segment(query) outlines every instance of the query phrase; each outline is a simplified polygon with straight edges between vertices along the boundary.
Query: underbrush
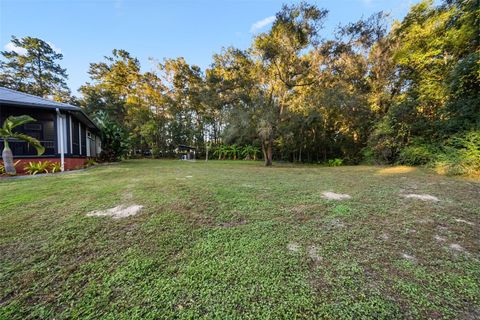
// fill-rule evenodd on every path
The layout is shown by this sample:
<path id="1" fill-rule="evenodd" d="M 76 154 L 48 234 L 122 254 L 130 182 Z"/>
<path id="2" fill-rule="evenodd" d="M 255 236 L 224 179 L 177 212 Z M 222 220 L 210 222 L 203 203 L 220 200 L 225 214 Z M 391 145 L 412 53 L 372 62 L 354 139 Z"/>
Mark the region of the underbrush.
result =
<path id="1" fill-rule="evenodd" d="M 434 169 L 438 173 L 448 175 L 480 175 L 480 131 L 477 130 L 452 136 L 438 144 L 426 142 L 421 140 L 415 140 L 401 151 L 399 156 L 398 163 L 408 165 L 425 165 L 426 167 Z"/>

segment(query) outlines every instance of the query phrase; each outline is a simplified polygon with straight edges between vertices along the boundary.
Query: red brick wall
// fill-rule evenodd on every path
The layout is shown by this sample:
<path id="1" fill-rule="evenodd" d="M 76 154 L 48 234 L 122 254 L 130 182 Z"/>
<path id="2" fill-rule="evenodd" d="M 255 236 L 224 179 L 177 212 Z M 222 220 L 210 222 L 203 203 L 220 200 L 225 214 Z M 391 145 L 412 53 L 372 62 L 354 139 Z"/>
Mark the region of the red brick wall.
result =
<path id="1" fill-rule="evenodd" d="M 20 161 L 16 166 L 17 173 L 24 173 L 24 167 L 30 162 L 47 161 L 52 162 L 56 162 L 60 163 L 60 158 L 27 158 L 19 159 L 18 158 L 14 159 L 14 164 L 18 161 Z M 72 170 L 77 169 L 82 168 L 86 159 L 87 158 L 65 158 L 64 161 L 65 170 Z"/>

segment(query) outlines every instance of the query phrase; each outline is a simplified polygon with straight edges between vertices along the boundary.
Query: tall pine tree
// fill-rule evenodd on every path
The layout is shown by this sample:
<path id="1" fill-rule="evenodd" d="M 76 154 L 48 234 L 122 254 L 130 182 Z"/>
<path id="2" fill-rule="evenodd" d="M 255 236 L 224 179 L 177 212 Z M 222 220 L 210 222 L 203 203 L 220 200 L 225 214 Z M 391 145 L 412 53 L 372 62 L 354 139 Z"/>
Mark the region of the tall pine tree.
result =
<path id="1" fill-rule="evenodd" d="M 66 83 L 68 76 L 65 69 L 61 67 L 58 61 L 63 59 L 63 55 L 57 52 L 46 42 L 40 39 L 32 37 L 25 37 L 20 39 L 13 36 L 11 42 L 18 50 L 6 51 L 2 51 L 3 60 L 0 63 L 0 86 L 6 87 L 39 96 L 46 97 L 50 97 L 60 101 L 66 101 L 70 99 L 70 91 Z"/>

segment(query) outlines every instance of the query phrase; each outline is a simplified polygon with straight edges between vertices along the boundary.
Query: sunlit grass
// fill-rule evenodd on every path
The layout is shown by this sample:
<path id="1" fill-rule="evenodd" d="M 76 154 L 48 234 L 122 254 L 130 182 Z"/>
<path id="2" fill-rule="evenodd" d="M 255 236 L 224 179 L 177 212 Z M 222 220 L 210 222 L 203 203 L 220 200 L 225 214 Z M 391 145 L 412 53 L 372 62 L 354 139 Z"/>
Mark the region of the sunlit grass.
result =
<path id="1" fill-rule="evenodd" d="M 454 179 L 407 168 L 297 166 L 288 164 L 264 168 L 260 162 L 232 161 L 187 162 L 175 161 L 137 160 L 70 174 L 0 182 L 0 319 L 99 319 L 217 318 L 221 319 L 312 318 L 348 319 L 369 318 L 383 319 L 406 318 L 474 318 L 479 309 L 480 285 L 480 246 L 478 239 L 480 220 L 479 182 Z M 87 217 L 88 212 L 108 209 L 122 204 L 144 206 L 140 214 L 122 219 L 107 217 Z M 441 201 L 431 202 L 405 198 L 404 194 L 428 194 L 438 197 Z M 326 199 L 321 194 L 325 191 L 351 195 L 351 199 L 339 201 Z M 464 251 L 451 250 L 453 243 Z M 379 174 L 383 170 L 396 173 Z"/>

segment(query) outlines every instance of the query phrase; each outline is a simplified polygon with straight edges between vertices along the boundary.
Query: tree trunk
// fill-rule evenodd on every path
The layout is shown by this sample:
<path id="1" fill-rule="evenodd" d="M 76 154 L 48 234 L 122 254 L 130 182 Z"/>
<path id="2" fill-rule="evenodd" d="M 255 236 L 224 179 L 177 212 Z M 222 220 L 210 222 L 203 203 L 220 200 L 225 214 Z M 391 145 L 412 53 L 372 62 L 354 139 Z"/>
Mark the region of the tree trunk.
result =
<path id="1" fill-rule="evenodd" d="M 263 158 L 266 164 L 267 155 L 264 141 L 262 139 L 262 148 Z"/>
<path id="2" fill-rule="evenodd" d="M 267 145 L 266 152 L 264 148 L 265 162 L 265 166 L 272 166 L 273 148 L 273 139 L 274 138 L 270 137 Z"/>
<path id="3" fill-rule="evenodd" d="M 2 157 L 4 164 L 5 169 L 5 173 L 9 175 L 16 175 L 16 171 L 13 160 L 13 154 L 6 139 L 4 139 L 4 148 L 2 152 Z"/>

